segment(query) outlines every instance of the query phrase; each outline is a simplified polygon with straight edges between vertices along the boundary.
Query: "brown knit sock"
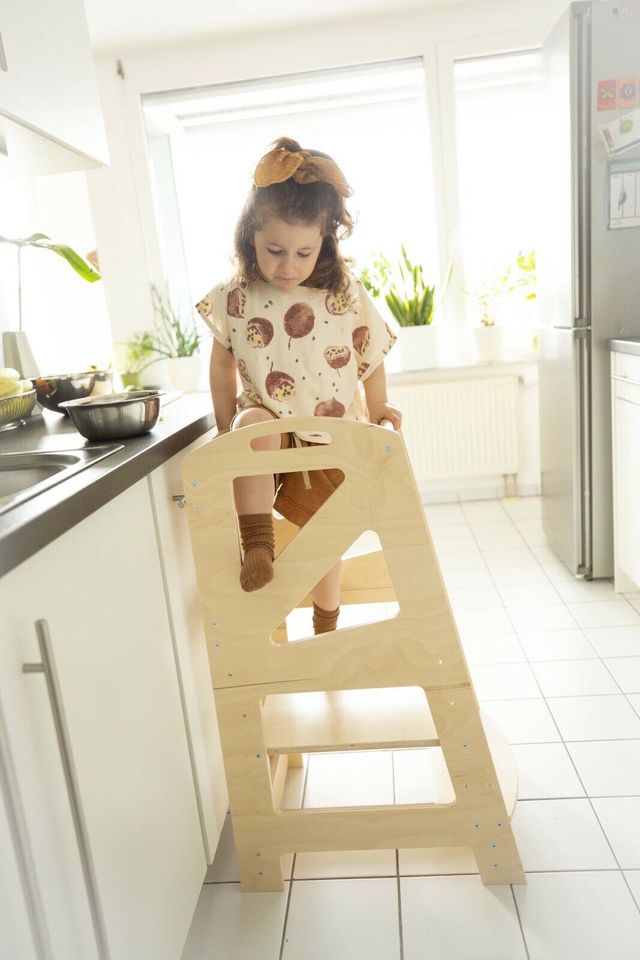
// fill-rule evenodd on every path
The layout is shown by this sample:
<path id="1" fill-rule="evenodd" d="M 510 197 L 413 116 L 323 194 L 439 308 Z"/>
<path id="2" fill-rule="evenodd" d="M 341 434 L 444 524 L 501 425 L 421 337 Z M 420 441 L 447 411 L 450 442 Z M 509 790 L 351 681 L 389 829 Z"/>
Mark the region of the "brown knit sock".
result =
<path id="1" fill-rule="evenodd" d="M 320 607 L 314 601 L 313 606 L 313 623 L 314 635 L 332 631 L 336 629 L 340 609 L 339 605 L 334 611 L 328 611 Z"/>
<path id="2" fill-rule="evenodd" d="M 240 574 L 240 582 L 243 590 L 249 592 L 257 590 L 269 583 L 273 578 L 273 566 L 275 542 L 274 535 L 273 519 L 271 513 L 251 514 L 238 516 L 244 558 Z"/>

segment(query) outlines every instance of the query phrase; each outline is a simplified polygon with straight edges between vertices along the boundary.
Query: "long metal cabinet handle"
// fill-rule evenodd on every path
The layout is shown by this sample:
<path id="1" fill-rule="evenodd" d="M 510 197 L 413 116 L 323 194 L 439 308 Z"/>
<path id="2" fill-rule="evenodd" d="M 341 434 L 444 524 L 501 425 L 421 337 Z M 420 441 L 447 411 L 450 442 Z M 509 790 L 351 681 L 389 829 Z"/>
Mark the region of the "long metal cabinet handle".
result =
<path id="1" fill-rule="evenodd" d="M 0 31 L 0 71 L 8 72 L 8 66 L 6 56 L 2 39 L 2 35 Z"/>
<path id="2" fill-rule="evenodd" d="M 64 709 L 47 620 L 40 619 L 35 623 L 42 662 L 35 664 L 23 664 L 23 673 L 44 673 L 60 754 L 84 878 L 98 954 L 100 960 L 110 960 L 110 956 L 103 913 L 98 890 L 85 817 L 81 803 L 78 781 Z"/>
<path id="3" fill-rule="evenodd" d="M 31 845 L 12 756 L 11 748 L 2 710 L 0 704 L 0 792 L 4 795 L 6 813 L 12 835 L 17 864 L 23 890 L 30 928 L 36 954 L 39 960 L 53 960 L 53 953 L 47 927 L 42 897 L 38 880 L 36 864 Z"/>

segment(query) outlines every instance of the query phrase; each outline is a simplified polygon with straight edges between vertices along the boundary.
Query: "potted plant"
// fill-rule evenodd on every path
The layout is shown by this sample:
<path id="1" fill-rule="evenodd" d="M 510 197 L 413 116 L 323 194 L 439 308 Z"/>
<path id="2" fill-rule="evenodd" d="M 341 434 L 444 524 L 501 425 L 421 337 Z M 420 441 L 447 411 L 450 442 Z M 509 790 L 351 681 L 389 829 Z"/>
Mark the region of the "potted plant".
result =
<path id="1" fill-rule="evenodd" d="M 497 361 L 502 353 L 503 328 L 497 323 L 498 310 L 506 300 L 513 299 L 514 295 L 527 301 L 536 300 L 536 262 L 535 249 L 525 253 L 519 252 L 512 262 L 500 269 L 487 279 L 475 290 L 468 295 L 477 313 L 480 325 L 474 328 L 477 355 L 479 361 L 488 363 Z"/>
<path id="2" fill-rule="evenodd" d="M 128 388 L 138 389 L 142 386 L 141 375 L 148 367 L 157 362 L 161 358 L 157 355 L 155 343 L 151 334 L 147 331 L 134 334 L 127 340 L 118 344 L 122 358 L 119 364 L 120 372 L 120 377 L 123 387 Z"/>
<path id="3" fill-rule="evenodd" d="M 400 258 L 393 265 L 384 254 L 377 255 L 372 266 L 361 271 L 360 278 L 364 286 L 374 299 L 383 295 L 390 312 L 400 327 L 398 344 L 403 369 L 425 369 L 435 365 L 437 357 L 435 337 L 433 327 L 435 286 L 425 282 L 423 265 L 412 263 L 406 249 L 402 243 Z"/>
<path id="4" fill-rule="evenodd" d="M 192 319 L 186 321 L 175 311 L 170 301 L 163 298 L 155 286 L 151 285 L 152 302 L 156 321 L 152 330 L 137 333 L 120 345 L 124 348 L 124 370 L 121 374 L 123 385 L 140 386 L 140 378 L 143 371 L 153 364 L 163 360 L 167 362 L 169 375 L 175 388 L 187 392 L 200 389 L 201 370 L 201 357 L 198 351 L 203 336 Z"/>
<path id="5" fill-rule="evenodd" d="M 202 335 L 192 315 L 188 320 L 184 320 L 174 309 L 169 299 L 164 300 L 153 284 L 151 288 L 153 306 L 156 319 L 153 337 L 156 352 L 159 358 L 165 358 L 168 363 L 169 376 L 175 388 L 188 393 L 200 388 L 201 358 L 199 352 Z"/>

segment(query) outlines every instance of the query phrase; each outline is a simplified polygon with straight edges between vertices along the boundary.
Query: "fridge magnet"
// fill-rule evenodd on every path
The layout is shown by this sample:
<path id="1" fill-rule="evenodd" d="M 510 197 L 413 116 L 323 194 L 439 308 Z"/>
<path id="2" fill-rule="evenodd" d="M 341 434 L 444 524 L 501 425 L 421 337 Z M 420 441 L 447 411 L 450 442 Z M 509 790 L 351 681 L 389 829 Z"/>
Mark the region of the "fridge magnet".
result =
<path id="1" fill-rule="evenodd" d="M 622 79 L 618 81 L 617 98 L 617 109 L 630 109 L 638 106 L 638 79 Z"/>
<path id="2" fill-rule="evenodd" d="M 602 80 L 598 81 L 597 92 L 597 110 L 602 111 L 616 109 L 617 85 L 617 80 Z"/>
<path id="3" fill-rule="evenodd" d="M 638 145 L 640 141 L 640 109 L 635 109 L 620 116 L 606 124 L 600 125 L 599 129 L 609 156 L 615 156 Z"/>
<path id="4" fill-rule="evenodd" d="M 611 162 L 608 171 L 609 197 L 609 229 L 621 229 L 633 227 L 640 227 L 640 161 L 636 160 Z"/>

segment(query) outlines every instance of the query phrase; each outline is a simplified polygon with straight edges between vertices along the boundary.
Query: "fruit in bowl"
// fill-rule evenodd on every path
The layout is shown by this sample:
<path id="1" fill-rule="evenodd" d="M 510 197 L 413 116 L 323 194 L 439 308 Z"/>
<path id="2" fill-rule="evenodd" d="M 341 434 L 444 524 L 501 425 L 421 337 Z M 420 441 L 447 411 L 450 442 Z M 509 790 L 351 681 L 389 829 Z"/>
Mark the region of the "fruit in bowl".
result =
<path id="1" fill-rule="evenodd" d="M 0 399 L 19 396 L 32 390 L 33 388 L 31 380 L 22 380 L 18 371 L 12 368 L 6 367 L 0 369 Z"/>
<path id="2" fill-rule="evenodd" d="M 11 429 L 29 415 L 35 403 L 36 395 L 30 380 L 22 380 L 18 371 L 12 368 L 0 368 L 0 430 Z"/>

